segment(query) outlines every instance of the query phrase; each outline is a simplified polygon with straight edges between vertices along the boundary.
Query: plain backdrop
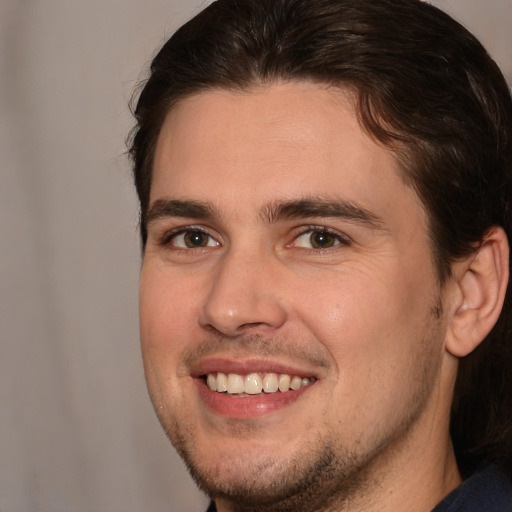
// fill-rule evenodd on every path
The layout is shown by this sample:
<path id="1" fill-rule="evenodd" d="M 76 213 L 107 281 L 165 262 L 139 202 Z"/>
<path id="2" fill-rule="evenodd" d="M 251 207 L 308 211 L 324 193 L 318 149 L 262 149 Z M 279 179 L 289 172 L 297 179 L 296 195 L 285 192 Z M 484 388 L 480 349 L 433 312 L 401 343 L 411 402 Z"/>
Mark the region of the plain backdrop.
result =
<path id="1" fill-rule="evenodd" d="M 202 512 L 207 500 L 197 491 L 158 425 L 147 396 L 138 346 L 137 284 L 140 261 L 137 227 L 137 208 L 124 141 L 133 123 L 127 105 L 138 80 L 144 77 L 151 55 L 176 28 L 207 3 L 197 0 L 0 0 L 0 465 L 0 512 L 136 512 Z M 440 0 L 436 2 L 474 31 L 501 65 L 510 82 L 512 75 L 512 0 Z"/>

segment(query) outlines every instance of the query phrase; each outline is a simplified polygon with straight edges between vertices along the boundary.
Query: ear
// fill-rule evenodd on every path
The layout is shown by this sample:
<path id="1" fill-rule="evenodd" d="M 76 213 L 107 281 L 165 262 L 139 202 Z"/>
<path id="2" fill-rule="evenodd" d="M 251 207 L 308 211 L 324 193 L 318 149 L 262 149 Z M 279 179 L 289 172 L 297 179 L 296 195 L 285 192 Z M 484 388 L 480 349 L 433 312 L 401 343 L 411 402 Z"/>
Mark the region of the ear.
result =
<path id="1" fill-rule="evenodd" d="M 453 313 L 448 326 L 446 341 L 446 349 L 453 355 L 459 357 L 465 356 L 475 349 L 485 338 L 497 321 L 502 309 L 509 278 L 509 247 L 506 234 L 501 227 L 494 227 L 486 234 L 480 247 L 466 259 L 455 263 L 452 269 L 452 273 L 455 280 L 456 291 L 453 304 Z"/>

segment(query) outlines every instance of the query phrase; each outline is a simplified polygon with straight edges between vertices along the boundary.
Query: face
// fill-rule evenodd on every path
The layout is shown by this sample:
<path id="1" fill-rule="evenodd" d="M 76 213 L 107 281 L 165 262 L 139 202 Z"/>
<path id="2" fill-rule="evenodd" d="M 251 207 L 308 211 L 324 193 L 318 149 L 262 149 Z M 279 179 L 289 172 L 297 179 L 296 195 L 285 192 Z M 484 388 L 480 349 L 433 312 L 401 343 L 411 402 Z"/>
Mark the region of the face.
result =
<path id="1" fill-rule="evenodd" d="M 308 506 L 345 486 L 345 492 L 369 478 L 372 470 L 399 458 L 410 461 L 412 447 L 424 446 L 442 421 L 433 421 L 440 410 L 447 412 L 449 400 L 438 390 L 442 372 L 444 325 L 438 306 L 442 298 L 435 279 L 425 215 L 415 194 L 402 181 L 395 155 L 369 138 L 359 126 L 349 93 L 307 83 L 271 85 L 248 92 L 207 91 L 180 101 L 169 113 L 158 140 L 148 218 L 148 236 L 140 283 L 141 340 L 147 383 L 158 418 L 201 486 L 221 503 L 227 498 L 254 506 L 308 495 Z"/>

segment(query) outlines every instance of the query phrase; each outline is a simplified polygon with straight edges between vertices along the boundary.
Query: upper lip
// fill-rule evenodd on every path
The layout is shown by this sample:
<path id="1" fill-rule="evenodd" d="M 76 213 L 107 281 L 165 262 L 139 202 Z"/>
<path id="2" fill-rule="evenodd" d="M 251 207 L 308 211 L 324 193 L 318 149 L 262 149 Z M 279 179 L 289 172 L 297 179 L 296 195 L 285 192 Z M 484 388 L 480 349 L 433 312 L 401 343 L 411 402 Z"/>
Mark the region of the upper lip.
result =
<path id="1" fill-rule="evenodd" d="M 261 359 L 236 359 L 221 357 L 210 357 L 199 361 L 193 365 L 190 372 L 193 377 L 200 377 L 209 373 L 220 372 L 228 374 L 231 373 L 242 375 L 253 373 L 276 373 L 280 374 L 297 375 L 303 377 L 314 377 L 318 378 L 318 368 L 315 372 L 312 368 L 307 368 L 301 365 L 294 365 L 273 360 Z"/>

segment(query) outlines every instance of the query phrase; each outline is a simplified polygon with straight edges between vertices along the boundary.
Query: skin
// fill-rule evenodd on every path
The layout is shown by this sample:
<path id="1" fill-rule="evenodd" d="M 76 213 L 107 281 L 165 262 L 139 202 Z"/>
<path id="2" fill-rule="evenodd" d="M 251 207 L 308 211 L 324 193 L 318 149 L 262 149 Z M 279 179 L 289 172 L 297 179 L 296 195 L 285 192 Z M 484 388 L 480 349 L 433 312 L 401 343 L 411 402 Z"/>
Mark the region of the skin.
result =
<path id="1" fill-rule="evenodd" d="M 394 154 L 370 138 L 359 126 L 350 93 L 310 83 L 284 83 L 238 92 L 211 90 L 181 100 L 166 117 L 156 148 L 147 241 L 140 280 L 141 341 L 147 382 L 154 407 L 167 434 L 185 460 L 200 486 L 216 501 L 218 510 L 273 510 L 428 511 L 460 482 L 447 427 L 457 363 L 445 346 L 455 295 L 451 281 L 439 288 L 430 250 L 425 212 L 413 191 L 403 182 Z M 270 407 L 272 399 L 234 398 L 223 394 L 216 405 L 209 404 L 201 373 L 217 366 L 240 370 L 275 366 L 305 376 L 314 376 L 317 380 L 289 403 Z M 296 205 L 304 199 L 322 208 L 304 210 Z"/>

